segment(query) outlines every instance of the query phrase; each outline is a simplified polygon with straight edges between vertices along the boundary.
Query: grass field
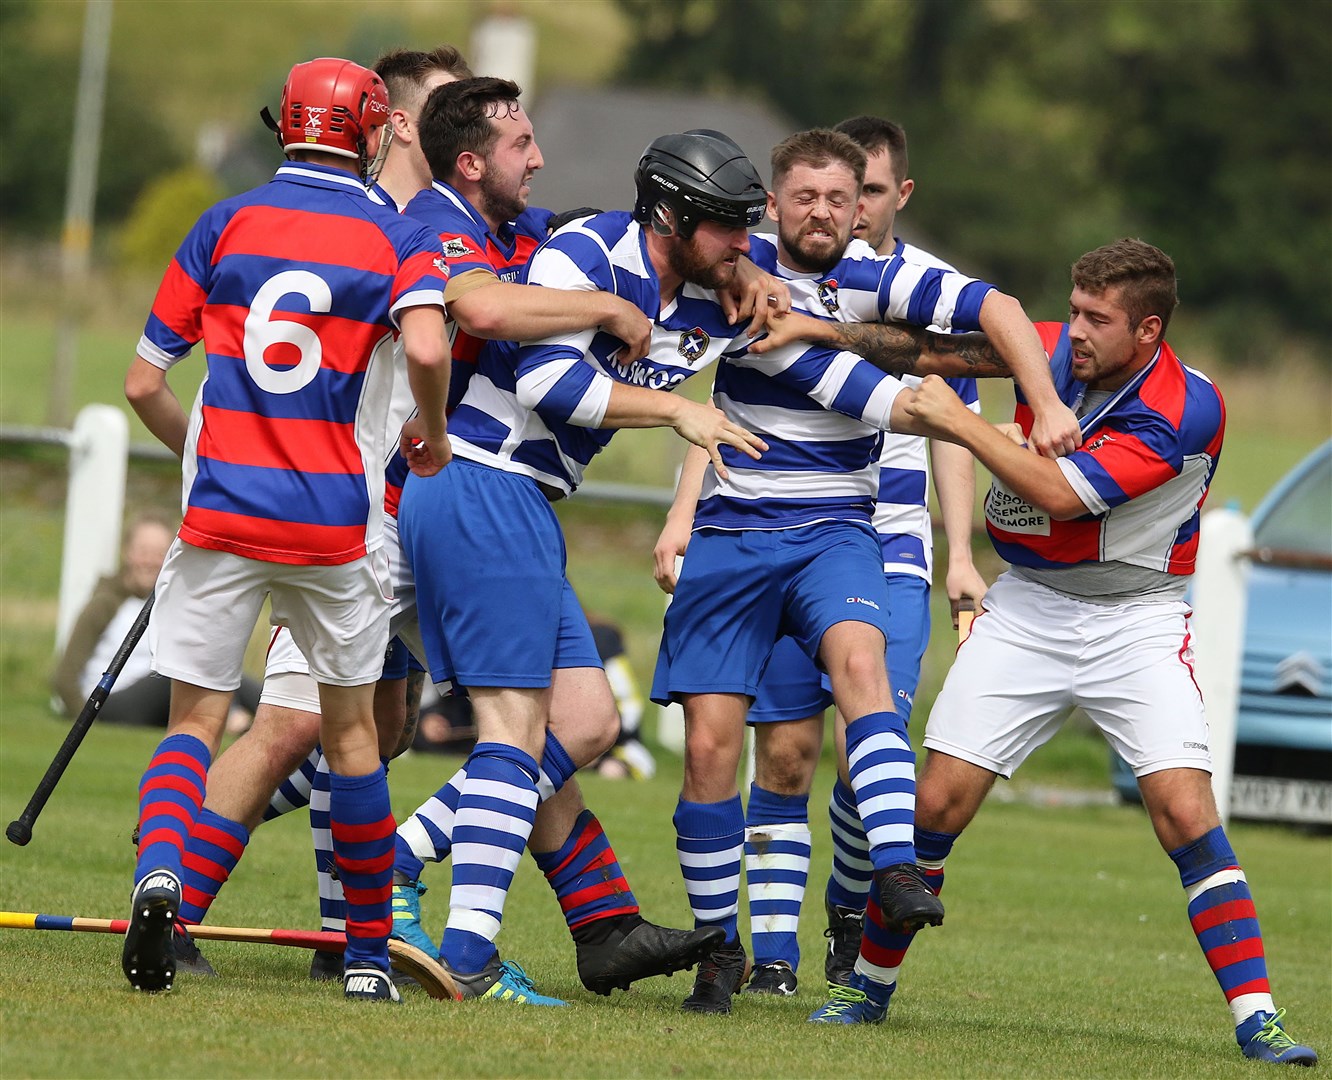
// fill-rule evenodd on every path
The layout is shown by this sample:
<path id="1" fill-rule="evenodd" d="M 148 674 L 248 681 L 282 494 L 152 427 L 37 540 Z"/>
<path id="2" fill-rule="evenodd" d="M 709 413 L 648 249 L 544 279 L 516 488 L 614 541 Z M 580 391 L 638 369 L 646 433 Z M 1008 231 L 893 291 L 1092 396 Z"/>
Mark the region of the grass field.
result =
<path id="1" fill-rule="evenodd" d="M 795 1001 L 742 1000 L 729 1021 L 681 1015 L 689 977 L 652 981 L 604 1002 L 578 985 L 568 937 L 541 876 L 525 861 L 512 896 L 500 947 L 573 1008 L 556 1011 L 446 1005 L 412 997 L 398 1010 L 348 1008 L 335 988 L 306 982 L 307 954 L 271 946 L 208 945 L 220 981 L 185 981 L 166 998 L 135 996 L 119 974 L 117 941 L 94 935 L 0 931 L 0 1076 L 586 1076 L 779 1077 L 880 1075 L 1220 1077 L 1252 1075 L 1232 1043 L 1226 1009 L 1189 930 L 1177 877 L 1138 809 L 1104 804 L 1108 761 L 1100 739 L 1073 728 L 1045 747 L 980 817 L 950 864 L 947 925 L 924 936 L 885 1027 L 844 1031 L 806 1026 L 804 1016 L 822 1001 L 819 886 L 813 888 L 801 937 L 807 961 Z M 64 453 L 6 447 L 0 464 L 0 817 L 16 817 L 66 731 L 51 718 L 45 686 L 54 631 L 64 500 Z M 95 727 L 24 850 L 0 844 L 0 907 L 10 910 L 123 918 L 131 864 L 136 785 L 155 739 L 153 733 Z M 1332 1053 L 1332 838 L 1241 823 L 1230 830 L 1259 902 L 1277 996 L 1301 1039 Z M 588 606 L 621 622 L 641 681 L 652 671 L 663 600 L 649 579 L 659 512 L 575 499 L 559 508 L 570 538 L 570 574 Z M 1309 394 L 1305 368 L 1221 377 L 1231 405 L 1231 429 L 1212 498 L 1251 509 L 1276 478 L 1328 434 L 1325 400 Z M 646 913 L 662 923 L 689 921 L 669 824 L 679 781 L 679 760 L 663 753 L 658 779 L 635 785 L 588 779 L 588 802 L 599 810 Z M 263 829 L 212 914 L 218 924 L 312 928 L 318 921 L 306 828 L 297 815 Z M 0 423 L 42 424 L 51 344 L 50 299 L 6 263 L 0 310 Z M 151 285 L 116 281 L 90 297 L 73 400 L 119 402 L 122 373 L 138 334 Z M 668 485 L 681 448 L 670 434 L 640 432 L 621 438 L 594 478 Z M 403 816 L 452 771 L 453 762 L 415 754 L 393 764 L 394 811 Z M 135 464 L 127 505 L 174 507 L 179 497 L 174 468 Z M 918 695 L 917 716 L 923 718 L 951 659 L 945 604 L 936 594 L 934 637 Z M 825 761 L 811 800 L 817 869 L 829 851 L 823 811 L 832 777 Z M 427 927 L 438 936 L 447 902 L 447 873 L 436 870 L 425 902 Z M 176 392 L 190 399 L 189 366 L 183 365 Z M 977 542 L 988 579 L 1000 568 Z M 136 421 L 131 441 L 149 441 Z"/>
<path id="2" fill-rule="evenodd" d="M 1051 808 L 1018 802 L 988 806 L 950 863 L 947 924 L 918 943 L 886 1026 L 851 1030 L 815 1028 L 803 1019 L 821 1000 L 821 910 L 815 890 L 802 927 L 803 983 L 794 1000 L 740 999 L 731 1019 L 686 1016 L 677 1011 L 688 977 L 653 980 L 605 1001 L 583 991 L 574 976 L 572 948 L 544 881 L 526 859 L 511 895 L 501 947 L 526 966 L 542 989 L 572 1002 L 566 1011 L 441 1003 L 413 995 L 399 1009 L 348 1007 L 335 986 L 306 982 L 307 953 L 280 947 L 207 943 L 220 980 L 183 979 L 169 996 L 146 998 L 129 990 L 118 970 L 118 940 L 98 935 L 0 930 L 0 1076 L 27 1076 L 541 1076 L 834 1077 L 858 1075 L 1223 1077 L 1253 1075 L 1231 1042 L 1227 1013 L 1188 928 L 1179 882 L 1139 810 L 1123 807 Z M 95 727 L 25 849 L 0 848 L 0 904 L 4 909 L 118 918 L 124 915 L 136 779 L 154 740 L 149 732 Z M 1315 1046 L 1332 1047 L 1332 879 L 1332 840 L 1280 829 L 1236 825 L 1231 831 L 1258 899 L 1278 1001 L 1290 1010 L 1292 1029 Z M 658 921 L 686 924 L 688 916 L 668 827 L 678 780 L 669 763 L 656 781 L 625 785 L 590 777 L 585 791 L 601 813 L 644 910 Z M 264 827 L 212 912 L 218 925 L 313 926 L 317 917 L 306 828 L 300 814 Z M 15 708 L 7 694 L 1 729 L 5 817 L 16 814 L 63 731 L 26 704 Z M 453 766 L 450 760 L 414 754 L 393 764 L 395 812 L 403 814 Z M 427 871 L 426 928 L 441 931 L 447 874 Z M 816 866 L 828 853 L 823 822 L 815 812 Z M 826 799 L 830 778 L 824 770 L 813 803 Z"/>
<path id="3" fill-rule="evenodd" d="M 1240 1060 L 1230 1038 L 1227 1013 L 1189 930 L 1178 880 L 1139 809 L 1104 804 L 1106 755 L 1098 738 L 1071 729 L 1037 754 L 1015 783 L 1003 785 L 950 862 L 947 924 L 921 941 L 885 1027 L 840 1031 L 813 1028 L 803 1018 L 822 1001 L 819 892 L 813 889 L 802 929 L 803 983 L 794 1001 L 742 1000 L 730 1020 L 687 1017 L 677 1011 L 689 977 L 651 981 L 606 1001 L 587 994 L 576 981 L 567 934 L 540 874 L 525 860 L 512 895 L 501 947 L 531 971 L 541 988 L 574 1003 L 560 1011 L 446 1005 L 413 996 L 399 1009 L 350 1009 L 334 988 L 306 982 L 307 954 L 277 947 L 210 943 L 207 950 L 222 979 L 185 981 L 165 999 L 134 995 L 119 975 L 117 940 L 95 935 L 0 930 L 0 1076 L 582 1076 L 783 1077 L 903 1074 L 914 1076 L 1239 1076 L 1258 1066 Z M 0 818 L 16 817 L 66 730 L 50 717 L 44 684 L 54 623 L 63 497 L 58 453 L 0 456 Z M 146 732 L 95 726 L 25 849 L 0 844 L 0 908 L 115 918 L 124 917 L 137 780 L 156 736 Z M 1291 1010 L 1293 1031 L 1316 1046 L 1332 1045 L 1332 839 L 1242 823 L 1231 830 L 1261 907 L 1278 1002 Z M 653 513 L 573 502 L 564 508 L 574 577 L 592 604 L 625 623 L 638 670 L 648 672 L 662 603 L 646 576 L 646 552 L 658 527 Z M 663 753 L 659 778 L 643 784 L 587 779 L 588 803 L 599 810 L 645 911 L 660 922 L 688 923 L 669 822 L 679 781 L 679 760 Z M 318 912 L 303 815 L 264 827 L 212 914 L 217 924 L 313 928 Z M 417 754 L 394 762 L 394 809 L 403 816 L 453 768 L 453 760 Z M 131 500 L 141 503 L 173 498 L 171 470 L 133 469 Z M 826 760 L 812 795 L 817 868 L 828 855 L 823 809 L 832 779 Z M 918 709 L 923 712 L 948 663 L 947 633 L 936 633 Z M 447 873 L 431 867 L 426 927 L 438 936 L 447 899 Z"/>

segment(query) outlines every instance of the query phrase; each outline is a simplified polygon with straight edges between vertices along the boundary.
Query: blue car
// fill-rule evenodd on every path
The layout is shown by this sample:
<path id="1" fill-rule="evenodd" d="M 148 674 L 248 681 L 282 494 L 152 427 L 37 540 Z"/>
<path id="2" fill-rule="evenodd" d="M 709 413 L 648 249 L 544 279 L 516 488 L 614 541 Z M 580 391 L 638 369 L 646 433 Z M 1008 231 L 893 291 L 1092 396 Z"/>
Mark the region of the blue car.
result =
<path id="1" fill-rule="evenodd" d="M 1332 439 L 1313 452 L 1282 479 L 1261 503 L 1251 518 L 1254 540 L 1248 589 L 1231 805 L 1232 817 L 1332 826 Z M 1135 778 L 1120 758 L 1112 754 L 1112 776 L 1116 790 L 1126 799 L 1139 799 Z"/>

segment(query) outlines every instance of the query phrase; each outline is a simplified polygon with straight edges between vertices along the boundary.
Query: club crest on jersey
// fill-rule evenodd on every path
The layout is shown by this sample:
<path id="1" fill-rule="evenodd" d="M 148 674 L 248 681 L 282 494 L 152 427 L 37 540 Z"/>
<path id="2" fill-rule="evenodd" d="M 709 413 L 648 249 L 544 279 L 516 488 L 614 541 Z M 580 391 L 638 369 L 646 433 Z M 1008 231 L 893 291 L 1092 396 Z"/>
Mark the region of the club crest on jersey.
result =
<path id="1" fill-rule="evenodd" d="M 834 279 L 829 279 L 817 285 L 817 297 L 829 313 L 835 313 L 838 309 L 838 282 Z"/>
<path id="2" fill-rule="evenodd" d="M 706 353 L 710 340 L 709 336 L 701 327 L 697 326 L 681 334 L 678 346 L 678 352 L 687 361 L 691 363 L 696 362 Z"/>
<path id="3" fill-rule="evenodd" d="M 305 118 L 304 133 L 307 141 L 317 141 L 323 134 L 324 115 L 328 110 L 324 107 L 305 106 Z"/>
<path id="4" fill-rule="evenodd" d="M 442 275 L 448 276 L 449 269 L 447 261 L 442 254 L 434 259 L 432 264 Z"/>
<path id="5" fill-rule="evenodd" d="M 1084 446 L 1082 449 L 1087 452 L 1094 452 L 1104 445 L 1116 441 L 1108 434 L 1103 434 L 1089 444 Z"/>
<path id="6" fill-rule="evenodd" d="M 460 258 L 469 254 L 470 248 L 464 240 L 456 238 L 451 238 L 444 242 L 443 247 L 444 255 L 448 258 Z"/>

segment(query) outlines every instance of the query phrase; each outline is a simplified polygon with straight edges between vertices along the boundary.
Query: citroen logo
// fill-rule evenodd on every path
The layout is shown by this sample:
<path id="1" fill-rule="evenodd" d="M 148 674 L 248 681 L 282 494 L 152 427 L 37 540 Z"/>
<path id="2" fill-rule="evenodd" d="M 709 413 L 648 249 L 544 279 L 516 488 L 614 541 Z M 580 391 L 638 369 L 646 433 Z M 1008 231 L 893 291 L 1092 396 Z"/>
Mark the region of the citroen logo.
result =
<path id="1" fill-rule="evenodd" d="M 1321 665 L 1310 653 L 1302 651 L 1288 657 L 1277 665 L 1273 682 L 1273 692 L 1277 694 L 1292 694 L 1319 697 L 1323 692 L 1324 675 Z"/>

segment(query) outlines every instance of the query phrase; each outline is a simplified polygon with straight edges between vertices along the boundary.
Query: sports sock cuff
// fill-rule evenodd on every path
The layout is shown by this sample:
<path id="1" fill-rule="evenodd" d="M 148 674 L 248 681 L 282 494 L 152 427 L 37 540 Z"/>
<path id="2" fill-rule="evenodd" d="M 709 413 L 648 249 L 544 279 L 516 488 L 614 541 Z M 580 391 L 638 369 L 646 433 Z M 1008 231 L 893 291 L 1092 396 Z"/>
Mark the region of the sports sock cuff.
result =
<path id="1" fill-rule="evenodd" d="M 906 725 L 901 716 L 895 712 L 886 711 L 867 714 L 848 723 L 846 731 L 846 745 L 848 757 L 862 740 L 880 731 L 891 731 L 909 743 Z"/>
<path id="2" fill-rule="evenodd" d="M 854 792 L 839 776 L 834 784 L 830 800 L 831 804 L 842 809 L 849 816 L 858 816 L 857 801 Z"/>
<path id="3" fill-rule="evenodd" d="M 386 775 L 384 767 L 382 763 L 371 772 L 363 775 L 349 776 L 336 773 L 330 770 L 328 774 L 330 791 L 348 792 L 371 788 L 384 781 Z"/>
<path id="4" fill-rule="evenodd" d="M 1170 852 L 1169 856 L 1175 863 L 1179 871 L 1182 885 L 1186 889 L 1221 870 L 1239 865 L 1236 856 L 1222 826 L 1217 826 L 1197 839 Z"/>
<path id="5" fill-rule="evenodd" d="M 551 732 L 547 731 L 545 747 L 542 755 L 541 766 L 550 779 L 554 791 L 558 792 L 576 771 L 577 767 L 563 746 Z"/>
<path id="6" fill-rule="evenodd" d="M 744 827 L 744 814 L 739 794 L 730 799 L 716 803 L 697 803 L 680 799 L 673 817 L 673 822 L 679 837 L 690 839 L 722 839 L 734 837 L 737 844 L 741 843 Z"/>
<path id="7" fill-rule="evenodd" d="M 486 757 L 502 759 L 515 765 L 524 771 L 535 786 L 541 769 L 535 759 L 520 748 L 508 744 L 493 742 L 475 744 L 465 768 L 470 774 L 473 762 L 478 758 Z"/>
<path id="8" fill-rule="evenodd" d="M 181 733 L 176 733 L 165 737 L 159 744 L 156 754 L 179 753 L 184 754 L 202 763 L 206 771 L 212 762 L 212 756 L 206 744 L 195 736 Z"/>
<path id="9" fill-rule="evenodd" d="M 250 832 L 243 824 L 218 814 L 205 806 L 201 811 L 196 821 L 196 827 L 210 827 L 222 832 L 238 841 L 243 846 L 249 843 Z"/>
<path id="10" fill-rule="evenodd" d="M 529 850 L 538 867 L 545 874 L 556 869 L 570 858 L 578 844 L 586 827 L 595 820 L 590 809 L 584 808 L 575 820 L 568 835 L 558 849 L 550 852 L 539 852 L 529 846 Z"/>
<path id="11" fill-rule="evenodd" d="M 929 862 L 941 862 L 946 859 L 959 835 L 931 832 L 917 828 L 914 833 L 914 843 L 917 859 Z"/>
<path id="12" fill-rule="evenodd" d="M 808 793 L 788 796 L 775 793 L 752 783 L 750 787 L 746 819 L 746 825 L 795 824 L 808 822 Z"/>

